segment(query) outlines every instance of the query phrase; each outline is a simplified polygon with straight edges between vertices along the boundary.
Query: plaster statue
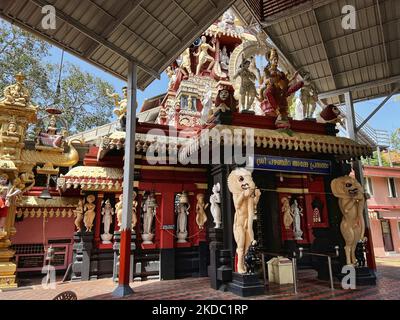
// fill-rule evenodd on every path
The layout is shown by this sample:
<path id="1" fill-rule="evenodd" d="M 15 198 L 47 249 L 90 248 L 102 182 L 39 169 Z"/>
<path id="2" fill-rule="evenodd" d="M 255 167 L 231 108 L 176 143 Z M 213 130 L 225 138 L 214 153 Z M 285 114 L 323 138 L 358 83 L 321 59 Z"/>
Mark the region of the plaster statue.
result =
<path id="1" fill-rule="evenodd" d="M 283 221 L 285 228 L 285 229 L 289 229 L 293 222 L 293 218 L 291 214 L 291 209 L 290 205 L 289 200 L 287 197 L 283 197 L 281 200 L 282 206 L 281 210 L 283 214 Z"/>
<path id="2" fill-rule="evenodd" d="M 3 174 L 1 175 L 0 176 L 0 239 L 6 236 L 7 234 L 5 230 L 6 223 L 6 219 L 8 214 L 8 207 L 6 204 L 6 197 L 8 190 L 9 183 L 7 174 Z"/>
<path id="3" fill-rule="evenodd" d="M 126 117 L 128 101 L 128 88 L 123 86 L 122 90 L 123 94 L 123 98 L 121 99 L 117 93 L 111 93 L 107 90 L 106 92 L 109 97 L 114 99 L 115 107 L 113 111 L 116 116 L 118 117 L 120 124 L 120 129 L 124 131 L 126 128 Z"/>
<path id="4" fill-rule="evenodd" d="M 205 200 L 205 195 L 200 193 L 198 194 L 197 194 L 196 213 L 196 222 L 199 228 L 199 229 L 203 229 L 205 224 L 207 220 L 207 216 L 205 211 L 209 205 L 208 202 L 206 205 Z"/>
<path id="5" fill-rule="evenodd" d="M 144 240 L 143 243 L 148 244 L 152 244 L 152 240 L 154 236 L 152 232 L 152 228 L 153 220 L 156 214 L 156 209 L 158 206 L 156 200 L 154 191 L 151 191 L 148 195 L 143 204 L 143 230 L 142 239 Z"/>
<path id="6" fill-rule="evenodd" d="M 222 70 L 228 70 L 229 68 L 229 59 L 230 61 L 229 55 L 228 55 L 226 46 L 223 46 L 222 50 L 220 50 L 220 55 L 219 60 L 220 66 Z"/>
<path id="7" fill-rule="evenodd" d="M 338 107 L 332 104 L 330 104 L 325 107 L 320 113 L 317 118 L 317 122 L 320 123 L 331 123 L 335 124 L 338 123 L 342 123 L 342 116 L 340 111 Z"/>
<path id="8" fill-rule="evenodd" d="M 365 241 L 364 232 L 365 234 L 365 224 L 363 214 L 365 203 L 365 198 L 361 184 L 355 179 L 349 176 L 345 176 L 334 179 L 331 183 L 332 192 L 338 199 L 339 207 L 343 215 L 340 227 L 341 232 L 345 241 L 346 265 L 354 265 L 357 263 L 355 253 L 358 240 Z"/>
<path id="9" fill-rule="evenodd" d="M 166 70 L 166 73 L 169 79 L 168 89 L 172 89 L 173 85 L 174 85 L 177 78 L 175 71 L 175 69 L 174 71 L 170 65 Z"/>
<path id="10" fill-rule="evenodd" d="M 83 214 L 84 211 L 83 206 L 83 199 L 79 199 L 78 204 L 74 212 L 76 215 L 76 217 L 74 223 L 77 229 L 77 232 L 81 232 L 82 228 Z"/>
<path id="11" fill-rule="evenodd" d="M 251 172 L 243 168 L 239 168 L 232 171 L 228 177 L 228 186 L 229 190 L 232 194 L 235 209 L 233 231 L 235 240 L 237 247 L 236 251 L 237 255 L 237 269 L 238 273 L 244 273 L 246 272 L 244 264 L 244 257 L 249 247 L 254 240 L 253 223 L 255 216 L 255 210 L 261 195 L 260 190 L 256 186 L 251 176 Z"/>
<path id="12" fill-rule="evenodd" d="M 189 199 L 188 195 L 186 191 L 182 191 L 182 192 L 179 197 L 179 203 L 177 207 L 177 231 L 178 243 L 185 242 L 186 242 L 186 238 L 188 233 L 187 228 L 187 217 L 189 214 L 190 205 L 189 203 Z"/>
<path id="13" fill-rule="evenodd" d="M 18 131 L 18 126 L 16 121 L 14 117 L 12 118 L 11 118 L 8 124 L 7 129 L 5 133 L 7 137 L 7 139 L 12 141 L 15 142 L 19 142 L 20 140 L 21 135 L 20 134 Z"/>
<path id="14" fill-rule="evenodd" d="M 122 218 L 123 208 L 122 210 L 123 204 L 123 194 L 120 194 L 118 199 L 120 200 L 115 204 L 115 210 L 117 218 L 118 223 L 118 227 L 122 228 L 121 227 L 122 223 Z"/>
<path id="15" fill-rule="evenodd" d="M 213 108 L 213 112 L 215 113 L 219 110 L 224 113 L 225 112 L 233 112 L 236 106 L 236 101 L 234 98 L 233 88 L 230 86 L 222 86 L 218 92 L 217 97 L 215 103 L 215 107 Z"/>
<path id="16" fill-rule="evenodd" d="M 311 82 L 309 73 L 306 73 L 303 78 L 304 80 L 304 86 L 301 90 L 300 93 L 300 97 L 303 107 L 303 118 L 306 119 L 308 118 L 312 118 L 315 111 L 317 102 L 318 100 L 318 96 L 317 91 L 314 84 Z"/>
<path id="17" fill-rule="evenodd" d="M 135 233 L 135 229 L 137 222 L 137 209 L 138 201 L 136 200 L 137 194 L 137 192 L 135 191 L 133 191 L 133 196 L 132 213 L 132 219 L 131 230 L 134 234 Z"/>
<path id="18" fill-rule="evenodd" d="M 215 42 L 214 44 L 215 39 L 211 40 L 213 41 L 212 43 L 213 45 L 211 46 L 206 42 L 207 40 L 206 36 L 202 36 L 201 39 L 201 44 L 200 44 L 198 52 L 194 54 L 195 57 L 199 56 L 199 58 L 196 70 L 196 75 L 200 75 L 201 70 L 203 66 L 206 62 L 210 62 L 208 68 L 206 70 L 211 71 L 214 65 L 215 61 L 213 57 L 209 55 L 208 50 L 212 51 L 210 52 L 215 52 Z"/>
<path id="19" fill-rule="evenodd" d="M 252 112 L 254 108 L 253 104 L 257 94 L 255 84 L 256 79 L 256 75 L 252 72 L 249 69 L 251 62 L 250 60 L 243 59 L 239 69 L 234 76 L 233 81 L 238 77 L 241 77 L 239 95 L 240 93 L 240 107 L 241 111 L 248 111 Z"/>
<path id="20" fill-rule="evenodd" d="M 187 48 L 181 55 L 181 63 L 179 67 L 179 68 L 184 75 L 185 76 L 192 76 L 193 74 L 191 67 L 190 48 Z"/>
<path id="21" fill-rule="evenodd" d="M 25 186 L 25 185 L 21 180 L 19 177 L 16 177 L 13 182 L 11 186 L 8 189 L 6 197 L 5 205 L 8 207 L 12 205 L 15 205 L 17 200 L 22 194 L 24 190 Z"/>
<path id="22" fill-rule="evenodd" d="M 303 231 L 301 229 L 301 218 L 303 215 L 303 210 L 299 205 L 297 201 L 297 199 L 294 199 L 293 203 L 291 206 L 291 214 L 293 218 L 293 231 L 295 238 L 295 240 L 303 240 L 302 235 L 303 235 Z"/>
<path id="23" fill-rule="evenodd" d="M 208 85 L 207 85 L 205 93 L 201 101 L 202 105 L 201 116 L 202 123 L 205 124 L 209 118 L 212 112 L 212 91 L 210 86 Z"/>
<path id="24" fill-rule="evenodd" d="M 114 213 L 114 209 L 112 208 L 111 203 L 109 199 L 107 199 L 104 203 L 104 205 L 101 212 L 102 216 L 103 216 L 102 221 L 104 229 L 104 233 L 102 235 L 101 233 L 102 242 L 106 244 L 111 243 L 112 236 L 113 236 L 110 232 L 110 226 L 111 226 Z"/>
<path id="25" fill-rule="evenodd" d="M 228 10 L 226 11 L 225 11 L 220 22 L 218 23 L 218 27 L 222 29 L 233 29 L 235 25 L 235 16 Z"/>
<path id="26" fill-rule="evenodd" d="M 12 85 L 6 86 L 4 89 L 4 97 L 0 100 L 0 104 L 21 106 L 25 107 L 29 106 L 30 102 L 30 95 L 28 90 L 25 86 L 23 82 L 25 80 L 25 76 L 19 73 L 15 77 L 16 83 Z"/>
<path id="27" fill-rule="evenodd" d="M 213 194 L 210 197 L 210 205 L 211 203 L 210 210 L 214 221 L 215 227 L 213 228 L 221 228 L 222 221 L 220 205 L 221 201 L 220 196 L 220 184 L 218 183 L 213 186 L 212 190 Z"/>
<path id="28" fill-rule="evenodd" d="M 86 232 L 92 232 L 93 223 L 95 216 L 95 209 L 96 205 L 93 203 L 95 200 L 95 196 L 93 195 L 89 195 L 86 197 L 86 201 L 87 201 L 84 206 L 85 213 L 84 218 L 84 224 L 86 228 Z"/>

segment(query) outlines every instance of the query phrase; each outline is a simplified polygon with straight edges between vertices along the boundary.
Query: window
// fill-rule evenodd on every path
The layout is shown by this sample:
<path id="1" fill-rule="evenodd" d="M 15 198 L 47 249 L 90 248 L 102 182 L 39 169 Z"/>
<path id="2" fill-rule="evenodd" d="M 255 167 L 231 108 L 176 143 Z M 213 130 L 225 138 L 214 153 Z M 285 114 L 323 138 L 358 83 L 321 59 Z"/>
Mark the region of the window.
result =
<path id="1" fill-rule="evenodd" d="M 372 179 L 370 177 L 366 177 L 365 180 L 365 191 L 371 195 L 372 197 L 373 195 L 373 190 Z"/>
<path id="2" fill-rule="evenodd" d="M 393 178 L 388 178 L 387 181 L 388 185 L 389 197 L 396 198 L 397 196 L 395 181 L 395 179 Z"/>

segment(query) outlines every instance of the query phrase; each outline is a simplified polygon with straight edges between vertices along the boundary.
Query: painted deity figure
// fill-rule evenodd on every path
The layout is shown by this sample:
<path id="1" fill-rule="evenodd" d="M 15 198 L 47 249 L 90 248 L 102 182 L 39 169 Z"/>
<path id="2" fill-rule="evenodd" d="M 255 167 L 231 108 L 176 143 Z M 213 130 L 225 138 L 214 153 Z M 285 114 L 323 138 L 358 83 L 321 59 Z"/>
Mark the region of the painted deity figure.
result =
<path id="1" fill-rule="evenodd" d="M 54 114 L 50 116 L 48 125 L 46 129 L 46 132 L 40 132 L 39 135 L 39 139 L 41 144 L 45 146 L 55 147 L 58 148 L 62 147 L 63 143 L 63 140 L 64 136 L 58 132 L 56 116 Z"/>
<path id="2" fill-rule="evenodd" d="M 177 78 L 175 71 L 175 69 L 174 71 L 170 65 L 166 70 L 166 73 L 169 79 L 168 88 L 169 89 L 171 89 L 175 83 L 175 82 Z"/>
<path id="3" fill-rule="evenodd" d="M 103 216 L 102 221 L 104 228 L 104 234 L 109 234 L 111 223 L 112 225 L 112 217 L 114 214 L 114 210 L 109 199 L 108 198 L 105 202 L 101 212 L 102 216 Z"/>
<path id="4" fill-rule="evenodd" d="M 210 197 L 210 205 L 211 203 L 210 210 L 214 221 L 215 227 L 216 228 L 221 228 L 222 221 L 220 205 L 221 201 L 220 194 L 220 184 L 218 183 L 213 186 L 212 190 L 213 194 Z"/>
<path id="5" fill-rule="evenodd" d="M 300 91 L 300 97 L 303 107 L 303 119 L 312 118 L 315 111 L 317 102 L 318 100 L 318 96 L 317 91 L 314 84 L 311 82 L 309 73 L 306 73 L 304 77 L 304 86 Z"/>
<path id="6" fill-rule="evenodd" d="M 289 200 L 287 197 L 283 197 L 281 201 L 282 202 L 282 206 L 281 210 L 283 214 L 283 221 L 285 228 L 285 229 L 289 229 L 293 222 L 293 218 L 291 214 L 291 209 L 290 205 Z"/>
<path id="7" fill-rule="evenodd" d="M 156 209 L 158 206 L 155 196 L 155 194 L 152 190 L 148 195 L 145 201 L 144 200 L 143 209 L 144 214 L 143 217 L 143 233 L 146 234 L 152 234 L 152 230 L 153 218 L 155 217 L 156 213 Z"/>
<path id="8" fill-rule="evenodd" d="M 86 232 L 92 232 L 94 217 L 95 219 L 95 209 L 96 205 L 93 203 L 95 200 L 95 196 L 93 195 L 88 195 L 86 199 L 87 202 L 85 203 L 84 208 L 85 212 L 84 219 L 84 224 L 86 228 Z"/>
<path id="9" fill-rule="evenodd" d="M 182 191 L 182 192 L 179 197 L 179 203 L 177 207 L 177 230 L 178 242 L 186 242 L 187 233 L 187 216 L 189 215 L 189 211 L 190 207 L 188 195 L 186 191 Z"/>
<path id="10" fill-rule="evenodd" d="M 122 90 L 123 94 L 123 98 L 121 99 L 117 93 L 111 93 L 107 90 L 106 92 L 109 97 L 114 99 L 114 101 L 115 107 L 113 111 L 116 116 L 118 117 L 120 125 L 120 129 L 124 131 L 125 131 L 126 127 L 126 117 L 128 101 L 128 88 L 123 86 Z"/>
<path id="11" fill-rule="evenodd" d="M 122 224 L 122 218 L 123 208 L 122 210 L 123 204 L 123 194 L 120 194 L 118 200 L 119 200 L 115 205 L 115 210 L 117 218 L 119 228 Z"/>
<path id="12" fill-rule="evenodd" d="M 293 203 L 291 206 L 291 215 L 293 219 L 293 231 L 295 238 L 295 240 L 303 240 L 302 238 L 303 232 L 301 229 L 301 218 L 303 215 L 303 210 L 299 205 L 297 201 L 297 199 L 294 199 Z"/>
<path id="13" fill-rule="evenodd" d="M 8 105 L 24 106 L 23 107 L 29 106 L 30 100 L 30 95 L 28 90 L 25 86 L 23 82 L 25 80 L 25 76 L 20 73 L 19 73 L 15 76 L 16 82 L 16 83 L 12 85 L 6 86 L 4 89 L 4 97 L 0 100 L 0 104 L 1 103 Z"/>
<path id="14" fill-rule="evenodd" d="M 199 228 L 199 229 L 203 229 L 205 224 L 207 220 L 207 216 L 205 211 L 207 208 L 209 204 L 207 203 L 205 203 L 205 196 L 206 195 L 198 193 L 200 194 L 197 194 L 196 213 L 196 222 Z"/>
<path id="15" fill-rule="evenodd" d="M 82 227 L 82 223 L 84 215 L 83 216 L 84 211 L 83 206 L 83 199 L 79 199 L 78 204 L 74 212 L 76 215 L 76 217 L 74 223 L 77 229 L 77 232 L 81 232 Z"/>
<path id="16" fill-rule="evenodd" d="M 200 75 L 201 70 L 203 66 L 206 62 L 209 62 L 209 67 L 208 65 L 207 71 L 211 71 L 215 63 L 215 59 L 210 55 L 209 55 L 208 51 L 215 52 L 215 42 L 214 44 L 215 39 L 213 39 L 212 46 L 206 43 L 207 39 L 206 36 L 202 36 L 201 39 L 201 44 L 200 44 L 198 52 L 193 55 L 200 58 L 199 59 L 196 70 L 196 75 Z"/>
<path id="17" fill-rule="evenodd" d="M 255 83 L 256 79 L 256 75 L 251 71 L 249 69 L 251 61 L 244 58 L 239 69 L 234 76 L 234 81 L 238 76 L 241 79 L 240 84 L 240 88 L 239 92 L 240 96 L 240 107 L 242 112 L 247 111 L 254 112 L 253 104 L 257 94 L 256 89 Z"/>
<path id="18" fill-rule="evenodd" d="M 221 111 L 222 113 L 227 112 L 233 112 L 236 107 L 236 100 L 234 99 L 233 88 L 230 86 L 222 86 L 219 90 L 217 94 L 217 97 L 215 101 L 215 106 L 213 109 L 213 113 L 216 113 L 217 111 Z"/>
<path id="19" fill-rule="evenodd" d="M 228 55 L 226 46 L 223 46 L 222 50 L 220 50 L 220 55 L 219 60 L 220 66 L 222 70 L 228 70 L 229 68 L 229 55 Z"/>
<path id="20" fill-rule="evenodd" d="M 246 271 L 244 263 L 244 258 L 250 245 L 254 240 L 253 222 L 255 215 L 256 207 L 259 201 L 261 194 L 260 190 L 256 186 L 251 176 L 251 172 L 243 168 L 239 168 L 232 171 L 228 177 L 228 186 L 229 190 L 232 194 L 235 209 L 233 229 L 234 236 L 237 247 L 236 251 L 237 255 L 237 273 L 245 273 Z"/>
<path id="21" fill-rule="evenodd" d="M 191 67 L 191 61 L 190 52 L 190 48 L 187 48 L 181 55 L 181 62 L 179 68 L 181 72 L 182 72 L 184 76 L 188 77 L 189 75 L 192 76 L 193 74 Z"/>

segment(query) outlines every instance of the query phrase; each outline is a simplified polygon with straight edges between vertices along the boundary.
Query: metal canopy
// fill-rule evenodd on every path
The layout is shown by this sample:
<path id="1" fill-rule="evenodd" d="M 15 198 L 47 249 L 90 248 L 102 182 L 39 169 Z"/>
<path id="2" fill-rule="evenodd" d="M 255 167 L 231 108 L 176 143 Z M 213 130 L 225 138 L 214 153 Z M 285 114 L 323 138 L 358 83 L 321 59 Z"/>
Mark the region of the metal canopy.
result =
<path id="1" fill-rule="evenodd" d="M 320 98 L 325 99 L 327 103 L 343 103 L 343 94 L 347 91 L 352 91 L 354 101 L 358 101 L 390 95 L 395 87 L 395 83 L 400 81 L 400 6 L 398 0 L 317 0 L 299 1 L 295 0 L 287 1 L 285 10 L 278 10 L 280 5 L 278 1 L 274 2 L 277 7 L 275 9 L 269 4 L 269 12 L 278 12 L 268 16 L 261 5 L 266 5 L 272 1 L 264 0 L 260 1 L 244 0 L 273 42 L 284 54 L 296 70 L 303 70 L 309 72 L 320 94 Z M 356 9 L 356 30 L 343 30 L 342 25 L 342 8 L 346 5 L 353 5 Z"/>
<path id="2" fill-rule="evenodd" d="M 210 25 L 229 8 L 234 1 L 229 0 L 78 0 L 1 0 L 0 5 L 0 17 L 42 37 L 46 40 L 122 79 L 127 80 L 128 60 L 138 64 L 138 87 L 143 90 L 187 47 Z M 44 15 L 41 11 L 44 5 L 53 5 L 56 10 L 56 29 L 43 29 L 41 21 Z"/>

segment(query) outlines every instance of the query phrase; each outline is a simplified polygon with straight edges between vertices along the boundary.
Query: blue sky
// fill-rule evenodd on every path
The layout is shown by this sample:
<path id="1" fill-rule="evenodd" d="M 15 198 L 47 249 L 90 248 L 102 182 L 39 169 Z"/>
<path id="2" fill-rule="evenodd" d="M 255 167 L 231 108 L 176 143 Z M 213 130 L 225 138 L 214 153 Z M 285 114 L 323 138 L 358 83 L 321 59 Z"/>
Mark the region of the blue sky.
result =
<path id="1" fill-rule="evenodd" d="M 400 120 L 400 94 L 396 101 L 396 96 L 391 98 L 381 110 L 370 120 L 369 124 L 375 129 L 386 130 L 391 132 L 400 127 L 399 118 Z M 101 69 L 82 60 L 66 52 L 64 55 L 64 60 L 77 65 L 82 69 L 107 81 L 114 86 L 118 93 L 121 93 L 121 88 L 126 85 L 126 83 L 110 74 L 101 70 Z M 163 73 L 160 80 L 156 80 L 143 91 L 138 90 L 138 104 L 139 109 L 146 98 L 150 98 L 166 91 L 168 84 L 168 78 L 165 73 Z M 357 113 L 364 118 L 368 116 L 383 99 L 383 98 L 363 102 L 355 104 L 355 108 Z M 51 55 L 48 59 L 52 62 L 59 63 L 62 50 L 52 46 L 51 52 L 50 50 Z"/>

